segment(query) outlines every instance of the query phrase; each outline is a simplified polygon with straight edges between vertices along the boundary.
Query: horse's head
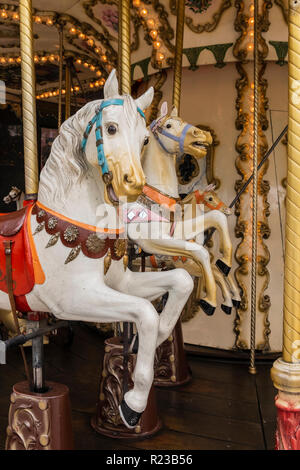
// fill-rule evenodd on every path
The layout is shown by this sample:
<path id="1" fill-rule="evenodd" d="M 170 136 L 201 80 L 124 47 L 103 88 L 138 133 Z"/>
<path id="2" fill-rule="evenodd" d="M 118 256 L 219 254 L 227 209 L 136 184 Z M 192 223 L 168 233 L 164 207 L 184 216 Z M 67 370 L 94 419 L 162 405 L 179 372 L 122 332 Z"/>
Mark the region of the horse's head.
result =
<path id="1" fill-rule="evenodd" d="M 148 142 L 149 132 L 146 127 L 145 117 L 143 111 L 151 104 L 153 97 L 153 91 L 152 87 L 136 100 L 128 95 L 120 96 L 118 92 L 118 83 L 115 71 L 112 71 L 106 82 L 104 89 L 104 100 L 96 102 L 90 113 L 88 121 L 85 120 L 85 128 L 83 132 L 82 148 L 89 164 L 97 168 L 102 175 L 105 186 L 105 198 L 108 203 L 117 204 L 120 197 L 126 197 L 128 201 L 134 201 L 141 192 L 145 183 L 145 178 L 141 163 L 141 154 L 144 147 Z M 94 128 L 95 132 L 90 132 Z"/>
<path id="2" fill-rule="evenodd" d="M 18 201 L 21 195 L 22 191 L 18 187 L 12 186 L 7 196 L 4 197 L 3 200 L 6 204 L 10 204 L 12 202 Z"/>
<path id="3" fill-rule="evenodd" d="M 212 137 L 210 133 L 189 124 L 182 120 L 178 115 L 176 107 L 173 107 L 171 114 L 168 114 L 167 102 L 164 102 L 161 107 L 160 115 L 157 120 L 152 123 L 150 127 L 156 138 L 162 147 L 167 153 L 181 155 L 185 153 L 192 155 L 196 158 L 202 158 L 206 156 L 208 147 L 212 144 Z"/>
<path id="4" fill-rule="evenodd" d="M 232 210 L 222 201 L 214 190 L 215 189 L 215 185 L 211 184 L 205 188 L 203 192 L 199 192 L 200 197 L 199 202 L 203 202 L 201 203 L 209 210 L 219 210 L 225 214 L 226 215 L 230 215 L 232 214 Z"/>

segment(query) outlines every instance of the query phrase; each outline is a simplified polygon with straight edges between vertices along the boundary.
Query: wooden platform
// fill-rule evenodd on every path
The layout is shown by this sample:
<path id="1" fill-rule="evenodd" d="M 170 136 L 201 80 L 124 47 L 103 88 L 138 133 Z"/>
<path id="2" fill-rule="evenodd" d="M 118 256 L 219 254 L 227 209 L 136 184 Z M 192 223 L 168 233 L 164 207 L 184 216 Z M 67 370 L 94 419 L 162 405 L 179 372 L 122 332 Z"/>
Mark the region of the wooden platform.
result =
<path id="1" fill-rule="evenodd" d="M 275 394 L 270 377 L 272 361 L 258 362 L 258 375 L 251 376 L 245 363 L 188 356 L 194 379 L 189 384 L 176 389 L 158 390 L 157 395 L 159 410 L 165 426 L 159 434 L 148 440 L 126 443 L 104 437 L 96 433 L 90 426 L 90 419 L 95 410 L 99 383 L 99 371 L 101 367 L 103 355 L 103 340 L 97 331 L 92 330 L 84 325 L 77 325 L 75 329 L 74 341 L 71 347 L 67 348 L 53 342 L 45 346 L 46 366 L 46 376 L 48 380 L 64 383 L 70 388 L 76 450 L 155 449 L 250 450 L 274 449 L 275 414 L 274 398 Z M 10 393 L 13 384 L 25 379 L 20 352 L 12 349 L 8 354 L 8 364 L 0 367 L 0 449 L 4 449 Z M 30 360 L 31 350 L 27 348 L 26 354 Z"/>

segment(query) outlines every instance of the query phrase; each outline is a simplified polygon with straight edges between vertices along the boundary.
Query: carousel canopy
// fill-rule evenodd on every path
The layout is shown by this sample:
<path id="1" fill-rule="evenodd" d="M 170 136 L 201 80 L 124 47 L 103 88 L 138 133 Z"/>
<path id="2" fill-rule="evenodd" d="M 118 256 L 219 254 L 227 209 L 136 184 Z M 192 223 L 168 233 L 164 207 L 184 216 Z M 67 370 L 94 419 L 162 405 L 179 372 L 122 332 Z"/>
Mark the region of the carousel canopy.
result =
<path id="1" fill-rule="evenodd" d="M 100 90 L 103 86 L 110 71 L 117 66 L 118 54 L 118 0 L 51 0 L 33 0 L 34 30 L 34 43 L 37 89 L 37 99 L 57 101 L 59 81 L 59 30 L 63 29 L 64 62 L 69 60 L 72 64 L 72 92 L 78 96 L 79 103 L 84 94 Z M 213 64 L 221 68 L 225 63 L 238 60 L 234 52 L 234 46 L 241 31 L 236 26 L 236 10 L 233 0 L 186 0 L 183 54 L 183 66 L 194 70 L 201 65 Z M 146 79 L 160 69 L 172 67 L 174 63 L 176 19 L 176 0 L 133 0 L 131 8 L 131 52 L 132 74 L 134 80 Z M 0 79 L 6 82 L 9 100 L 14 101 L 21 93 L 20 45 L 19 32 L 19 2 L 9 1 L 0 5 Z M 267 59 L 284 61 L 287 51 L 287 28 L 285 20 L 287 13 L 287 0 L 276 1 L 281 10 L 281 14 L 271 10 L 271 23 L 266 38 L 270 45 Z M 249 50 L 253 46 L 249 36 Z"/>

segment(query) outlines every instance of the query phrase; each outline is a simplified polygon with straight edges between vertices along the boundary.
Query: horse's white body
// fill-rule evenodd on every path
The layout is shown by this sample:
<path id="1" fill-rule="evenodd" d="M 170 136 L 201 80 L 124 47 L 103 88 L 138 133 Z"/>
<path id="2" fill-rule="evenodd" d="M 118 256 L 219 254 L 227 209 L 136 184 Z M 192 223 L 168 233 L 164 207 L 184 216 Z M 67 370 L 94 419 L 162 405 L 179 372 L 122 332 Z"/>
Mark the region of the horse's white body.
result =
<path id="1" fill-rule="evenodd" d="M 199 243 L 199 235 L 203 235 L 204 230 L 212 227 L 218 229 L 220 244 L 220 251 L 223 255 L 223 262 L 230 268 L 232 261 L 232 246 L 229 234 L 227 219 L 225 215 L 218 210 L 214 210 L 194 217 L 192 205 L 187 205 L 185 213 L 185 221 L 177 221 L 173 236 L 170 235 L 170 223 L 160 223 L 160 237 L 153 230 L 154 236 L 148 237 L 149 228 L 146 223 L 134 224 L 129 224 L 127 235 L 147 253 L 175 256 L 184 256 L 191 259 L 202 268 L 205 280 L 206 292 L 205 302 L 201 304 L 204 311 L 212 312 L 217 304 L 215 279 L 211 268 L 209 252 Z M 175 160 L 179 150 L 177 143 L 164 136 L 159 136 L 168 152 L 164 150 L 152 133 L 150 133 L 149 143 L 143 152 L 142 162 L 145 175 L 148 184 L 173 198 L 179 198 Z M 174 126 L 168 130 L 175 135 L 180 135 L 186 123 L 177 118 L 177 111 L 175 110 L 168 119 L 164 119 L 164 127 Z M 198 129 L 193 127 L 194 140 L 205 140 L 205 135 Z M 189 241 L 194 239 L 198 236 L 198 243 L 193 243 Z M 165 104 L 162 108 L 165 114 Z M 186 221 L 193 221 L 193 223 L 186 223 Z M 198 149 L 194 147 L 195 154 Z M 209 304 L 208 310 L 206 304 Z M 205 153 L 200 156 L 204 157 Z"/>
<path id="2" fill-rule="evenodd" d="M 43 230 L 34 236 L 38 256 L 46 278 L 44 284 L 36 286 L 26 297 L 31 310 L 50 312 L 60 319 L 96 322 L 115 322 L 124 321 L 136 323 L 139 336 L 139 345 L 133 389 L 125 394 L 126 405 L 139 414 L 146 408 L 148 395 L 153 379 L 153 369 L 155 350 L 171 333 L 192 290 L 194 284 L 189 274 L 184 270 L 156 273 L 135 273 L 124 269 L 122 260 L 113 261 L 108 273 L 104 276 L 104 259 L 91 259 L 80 253 L 77 258 L 68 264 L 63 263 L 71 250 L 59 242 L 51 248 L 45 248 L 50 236 Z M 53 144 L 50 156 L 41 174 L 38 200 L 47 207 L 76 221 L 95 226 L 102 226 L 98 214 L 100 205 L 106 201 L 105 189 L 97 159 L 96 139 L 93 135 L 89 137 L 85 155 L 81 151 L 81 140 L 87 124 L 94 115 L 101 102 L 101 99 L 88 104 L 63 124 L 59 135 Z M 140 157 L 145 138 L 148 134 L 144 121 L 137 111 L 137 106 L 144 110 L 151 103 L 154 91 L 151 89 L 136 101 L 128 96 L 123 96 L 124 106 L 110 106 L 103 111 L 103 129 L 104 151 L 114 176 L 113 184 L 116 195 L 139 194 L 144 183 Z M 118 84 L 113 71 L 106 83 L 104 94 L 105 99 L 118 98 Z M 169 293 L 167 304 L 159 316 L 150 301 L 157 298 L 167 292 Z M 9 309 L 8 295 L 0 291 L 0 308 Z M 110 136 L 108 132 L 110 124 L 117 128 L 116 135 Z M 31 221 L 33 233 L 38 223 L 33 216 Z"/>

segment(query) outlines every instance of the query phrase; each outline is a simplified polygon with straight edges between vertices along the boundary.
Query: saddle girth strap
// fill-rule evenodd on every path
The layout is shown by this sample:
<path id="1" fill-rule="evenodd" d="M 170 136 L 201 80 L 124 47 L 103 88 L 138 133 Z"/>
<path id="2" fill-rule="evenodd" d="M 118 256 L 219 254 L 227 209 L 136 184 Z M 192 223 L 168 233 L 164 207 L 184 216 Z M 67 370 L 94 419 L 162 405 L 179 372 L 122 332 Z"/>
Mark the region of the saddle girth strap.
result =
<path id="1" fill-rule="evenodd" d="M 21 334 L 20 328 L 17 316 L 15 300 L 13 290 L 12 267 L 12 261 L 11 259 L 12 249 L 14 242 L 11 240 L 4 240 L 3 242 L 5 254 L 6 268 L 6 281 L 9 299 L 14 321 L 16 330 L 18 335 L 22 335 Z M 32 384 L 30 376 L 29 369 L 24 350 L 24 348 L 21 344 L 20 348 L 25 370 L 25 372 L 30 390 Z"/>

